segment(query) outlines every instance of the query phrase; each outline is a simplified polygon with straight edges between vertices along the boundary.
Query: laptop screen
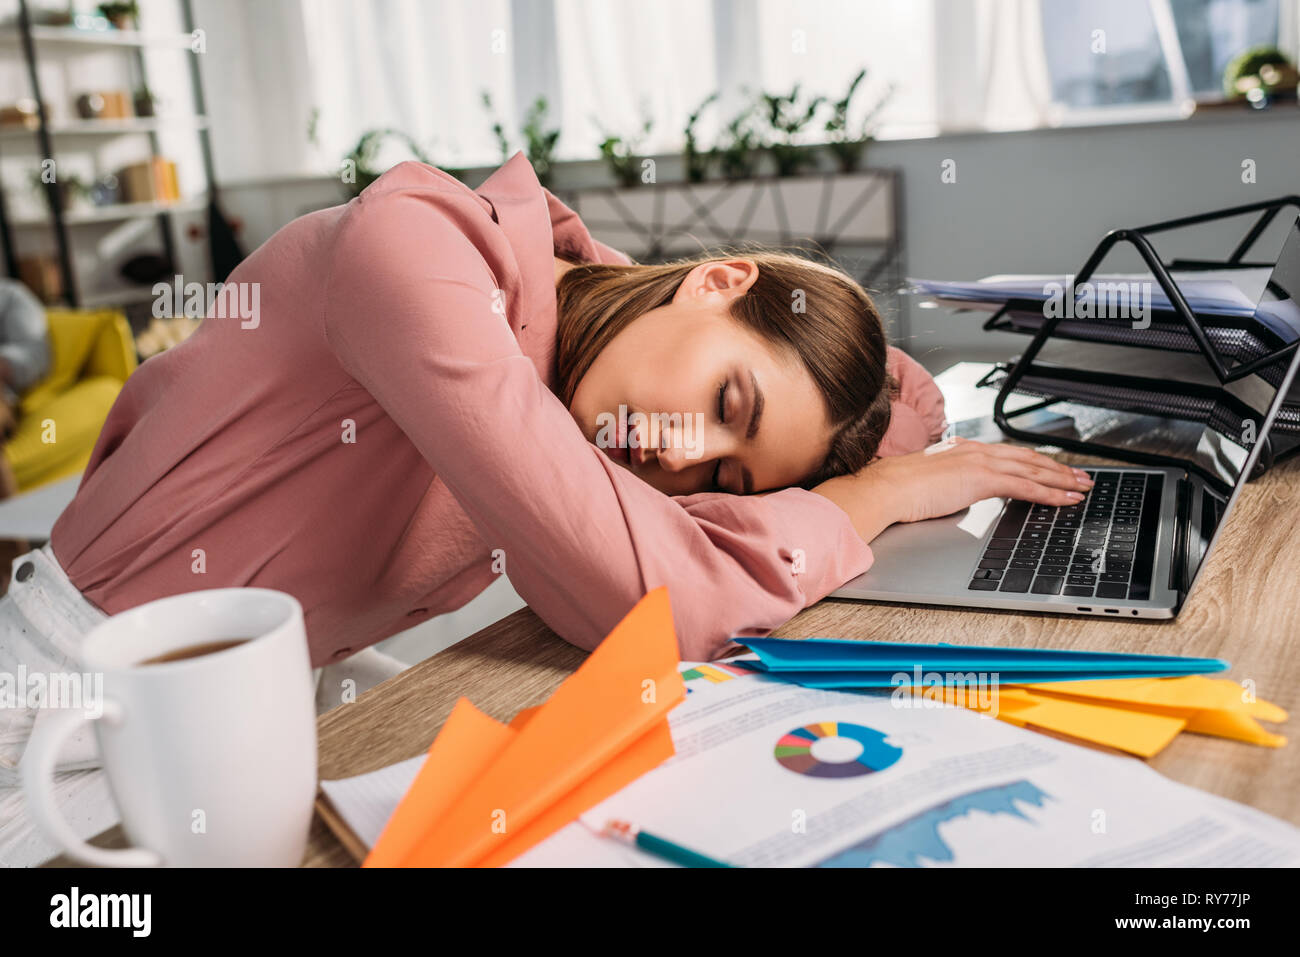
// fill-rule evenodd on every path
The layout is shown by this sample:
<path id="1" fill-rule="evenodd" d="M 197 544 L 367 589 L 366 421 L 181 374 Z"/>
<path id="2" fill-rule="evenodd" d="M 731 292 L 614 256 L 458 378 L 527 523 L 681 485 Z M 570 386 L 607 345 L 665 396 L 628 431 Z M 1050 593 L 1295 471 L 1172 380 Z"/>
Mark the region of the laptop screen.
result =
<path id="1" fill-rule="evenodd" d="M 1265 436 L 1265 425 L 1284 385 L 1290 385 L 1291 373 L 1300 349 L 1269 363 L 1250 375 L 1223 385 L 1197 447 L 1197 459 L 1232 488 L 1242 483 L 1250 458 Z M 1292 226 L 1251 319 L 1242 325 L 1243 340 L 1264 355 L 1300 341 L 1300 218 Z M 1259 451 L 1275 457 L 1300 444 L 1300 405 L 1295 404 L 1296 395 L 1290 395 L 1284 403 L 1267 434 L 1269 441 Z"/>

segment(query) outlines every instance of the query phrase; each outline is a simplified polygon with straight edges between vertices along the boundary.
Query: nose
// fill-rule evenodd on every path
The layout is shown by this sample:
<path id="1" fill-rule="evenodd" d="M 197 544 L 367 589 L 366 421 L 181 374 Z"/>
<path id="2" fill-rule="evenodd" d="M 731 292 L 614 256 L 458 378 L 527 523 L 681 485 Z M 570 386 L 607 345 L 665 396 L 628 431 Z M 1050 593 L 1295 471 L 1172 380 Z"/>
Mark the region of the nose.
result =
<path id="1" fill-rule="evenodd" d="M 630 458 L 639 465 L 644 465 L 658 455 L 664 439 L 664 432 L 655 416 L 637 415 L 628 418 L 628 439 Z"/>
<path id="2" fill-rule="evenodd" d="M 658 465 L 667 472 L 679 472 L 712 463 L 716 460 L 732 453 L 726 434 L 707 425 L 698 428 L 694 421 L 686 421 L 683 426 L 665 429 L 660 433 L 661 447 L 658 453 Z"/>

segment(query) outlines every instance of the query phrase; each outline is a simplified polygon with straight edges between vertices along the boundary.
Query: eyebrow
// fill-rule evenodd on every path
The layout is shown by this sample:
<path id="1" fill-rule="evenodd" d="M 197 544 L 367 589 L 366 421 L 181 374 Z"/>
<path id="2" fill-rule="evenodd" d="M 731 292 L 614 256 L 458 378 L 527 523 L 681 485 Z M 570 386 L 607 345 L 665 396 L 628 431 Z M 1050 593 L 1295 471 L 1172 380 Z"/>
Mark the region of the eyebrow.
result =
<path id="1" fill-rule="evenodd" d="M 753 397 L 753 401 L 750 418 L 746 430 L 746 440 L 752 440 L 759 430 L 765 401 L 764 395 L 758 383 L 755 375 L 751 369 L 749 374 Z M 753 494 L 753 475 L 747 466 L 741 466 L 743 494 Z"/>
<path id="2" fill-rule="evenodd" d="M 746 433 L 746 439 L 753 439 L 759 428 L 765 402 L 764 395 L 759 386 L 755 375 L 750 369 L 750 382 L 754 397 L 752 410 Z"/>

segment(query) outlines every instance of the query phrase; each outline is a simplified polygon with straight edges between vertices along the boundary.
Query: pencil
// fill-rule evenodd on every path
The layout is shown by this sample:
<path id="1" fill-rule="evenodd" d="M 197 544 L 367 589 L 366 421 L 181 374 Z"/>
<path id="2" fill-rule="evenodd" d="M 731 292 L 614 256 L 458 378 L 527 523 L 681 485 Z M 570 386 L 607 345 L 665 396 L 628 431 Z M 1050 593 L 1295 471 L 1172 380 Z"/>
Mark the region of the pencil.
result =
<path id="1" fill-rule="evenodd" d="M 653 855 L 685 867 L 729 868 L 733 866 L 682 846 L 662 837 L 650 833 L 628 822 L 611 819 L 607 822 L 601 834 L 619 839 Z"/>

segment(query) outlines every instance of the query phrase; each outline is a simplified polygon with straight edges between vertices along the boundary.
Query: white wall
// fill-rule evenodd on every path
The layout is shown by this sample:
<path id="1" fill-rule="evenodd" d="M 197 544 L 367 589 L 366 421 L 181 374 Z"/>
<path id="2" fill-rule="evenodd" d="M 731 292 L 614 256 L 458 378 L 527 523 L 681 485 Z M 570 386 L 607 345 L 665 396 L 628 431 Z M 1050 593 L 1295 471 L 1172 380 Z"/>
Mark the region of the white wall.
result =
<path id="1" fill-rule="evenodd" d="M 1188 214 L 1300 192 L 1300 111 L 1293 105 L 1264 113 L 1219 113 L 1163 123 L 959 136 L 875 144 L 870 162 L 904 168 L 904 203 L 908 275 L 928 278 L 971 279 L 995 273 L 1075 273 L 1100 238 L 1111 228 L 1139 226 Z M 1023 337 L 984 333 L 978 328 L 983 317 L 912 307 L 908 319 L 909 341 L 902 344 L 934 370 L 971 356 L 1005 358 L 1024 345 Z M 1155 243 L 1162 255 L 1226 255 L 1245 232 L 1249 220 L 1234 220 L 1229 225 L 1171 234 Z M 1260 251 L 1271 258 L 1281 246 L 1281 232 L 1275 227 L 1261 241 Z M 940 164 L 948 157 L 956 161 L 956 183 L 940 183 Z M 1114 271 L 1140 267 L 1117 252 L 1102 267 Z M 1242 161 L 1255 160 L 1257 183 L 1242 183 Z"/>

